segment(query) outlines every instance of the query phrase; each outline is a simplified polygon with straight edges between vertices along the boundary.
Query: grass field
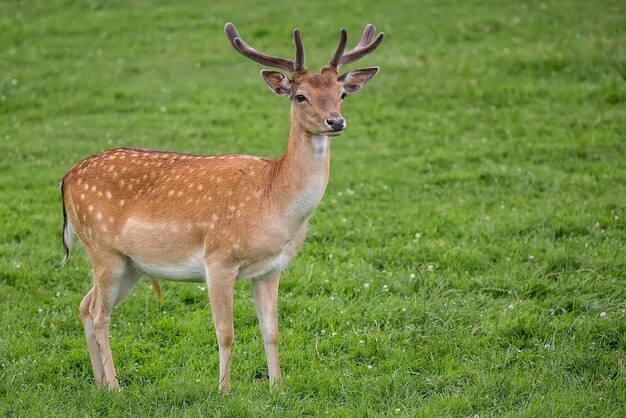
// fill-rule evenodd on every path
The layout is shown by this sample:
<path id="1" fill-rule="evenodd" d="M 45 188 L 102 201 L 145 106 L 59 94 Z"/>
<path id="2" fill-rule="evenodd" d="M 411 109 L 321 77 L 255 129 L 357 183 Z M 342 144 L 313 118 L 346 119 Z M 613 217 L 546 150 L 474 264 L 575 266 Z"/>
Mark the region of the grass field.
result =
<path id="1" fill-rule="evenodd" d="M 266 2 L 48 1 L 0 2 L 0 416 L 8 416 L 460 416 L 625 416 L 626 410 L 626 7 L 622 1 L 354 1 Z M 324 200 L 311 220 L 308 240 L 282 278 L 279 304 L 284 388 L 272 391 L 260 376 L 266 364 L 248 282 L 237 283 L 231 395 L 217 394 L 218 354 L 206 292 L 200 285 L 164 282 L 164 305 L 159 305 L 146 281 L 115 311 L 112 320 L 112 347 L 123 392 L 115 393 L 95 388 L 77 305 L 90 287 L 89 267 L 83 252 L 77 250 L 64 270 L 54 268 L 62 256 L 59 181 L 72 164 L 90 154 L 124 145 L 197 153 L 244 153 L 275 157 L 285 149 L 289 126 L 288 102 L 271 94 L 258 74 L 262 67 L 240 56 L 229 45 L 221 28 L 232 20 L 252 45 L 271 53 L 292 57 L 291 29 L 301 28 L 310 69 L 318 70 L 332 56 L 341 26 L 347 27 L 352 44 L 369 21 L 388 34 L 380 49 L 350 68 L 380 65 L 381 73 L 361 92 L 347 99 L 344 109 L 349 131 L 334 141 L 331 178 Z"/>

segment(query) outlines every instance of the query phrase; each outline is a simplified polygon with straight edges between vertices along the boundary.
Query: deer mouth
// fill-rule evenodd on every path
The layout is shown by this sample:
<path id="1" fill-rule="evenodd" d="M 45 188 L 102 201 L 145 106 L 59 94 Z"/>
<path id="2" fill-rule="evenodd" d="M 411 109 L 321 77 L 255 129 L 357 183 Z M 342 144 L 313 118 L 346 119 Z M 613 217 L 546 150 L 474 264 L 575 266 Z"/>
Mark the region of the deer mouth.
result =
<path id="1" fill-rule="evenodd" d="M 323 134 L 328 136 L 332 136 L 332 137 L 341 135 L 345 130 L 345 128 L 342 128 L 337 130 L 332 129 L 334 130 L 325 131 Z"/>

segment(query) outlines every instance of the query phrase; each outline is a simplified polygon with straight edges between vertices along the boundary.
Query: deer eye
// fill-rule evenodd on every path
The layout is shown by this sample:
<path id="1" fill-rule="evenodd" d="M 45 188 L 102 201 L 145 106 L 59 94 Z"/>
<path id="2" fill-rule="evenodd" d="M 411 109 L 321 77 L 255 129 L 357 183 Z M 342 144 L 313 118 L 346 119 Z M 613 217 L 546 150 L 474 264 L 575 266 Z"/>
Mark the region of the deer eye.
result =
<path id="1" fill-rule="evenodd" d="M 348 93 L 343 92 L 341 95 L 341 100 L 344 100 L 346 98 L 347 94 Z"/>
<path id="2" fill-rule="evenodd" d="M 296 95 L 295 97 L 297 102 L 300 103 L 301 103 L 307 100 L 305 96 L 303 95 Z"/>

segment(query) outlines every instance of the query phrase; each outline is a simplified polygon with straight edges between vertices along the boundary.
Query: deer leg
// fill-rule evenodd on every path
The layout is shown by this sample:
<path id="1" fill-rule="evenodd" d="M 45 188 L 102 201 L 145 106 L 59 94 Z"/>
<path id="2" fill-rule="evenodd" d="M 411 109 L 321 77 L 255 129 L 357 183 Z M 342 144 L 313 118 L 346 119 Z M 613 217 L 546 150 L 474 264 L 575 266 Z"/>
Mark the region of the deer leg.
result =
<path id="1" fill-rule="evenodd" d="M 222 268 L 207 268 L 207 287 L 219 349 L 220 366 L 219 383 L 218 388 L 220 392 L 225 393 L 230 390 L 230 357 L 232 344 L 234 339 L 233 311 L 233 293 L 236 273 Z"/>
<path id="2" fill-rule="evenodd" d="M 98 384 L 104 384 L 104 370 L 97 343 L 96 338 L 93 320 L 91 315 L 90 308 L 96 289 L 94 286 L 86 295 L 83 299 L 80 305 L 80 312 L 85 331 L 86 339 L 89 351 L 95 382 Z"/>
<path id="3" fill-rule="evenodd" d="M 97 351 L 96 356 L 92 355 L 92 366 L 95 361 L 93 357 L 100 360 L 101 366 L 94 366 L 97 382 L 111 389 L 119 389 L 119 383 L 116 376 L 110 345 L 109 334 L 110 317 L 112 310 L 135 285 L 139 276 L 130 270 L 123 259 L 119 257 L 109 257 L 106 263 L 93 261 L 95 284 L 89 306 L 89 314 L 92 321 Z"/>
<path id="4" fill-rule="evenodd" d="M 270 386 L 282 383 L 279 361 L 278 350 L 278 311 L 277 304 L 280 273 L 277 273 L 265 278 L 255 279 L 252 283 L 256 310 L 263 339 L 266 357 L 269 373 Z"/>

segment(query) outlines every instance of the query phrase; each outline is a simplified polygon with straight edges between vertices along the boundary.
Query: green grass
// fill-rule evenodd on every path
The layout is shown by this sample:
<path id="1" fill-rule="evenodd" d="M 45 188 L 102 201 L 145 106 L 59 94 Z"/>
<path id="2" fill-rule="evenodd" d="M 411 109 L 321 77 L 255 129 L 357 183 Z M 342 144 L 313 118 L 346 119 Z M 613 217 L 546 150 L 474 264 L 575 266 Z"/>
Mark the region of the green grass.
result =
<path id="1" fill-rule="evenodd" d="M 626 7 L 621 1 L 392 1 L 243 2 L 3 1 L 0 8 L 0 416 L 259 416 L 278 415 L 295 416 L 625 416 L 626 392 Z M 246 153 L 277 157 L 284 149 L 288 133 L 288 103 L 272 95 L 258 74 L 261 67 L 233 52 L 221 30 L 230 19 L 258 49 L 292 57 L 291 29 L 302 29 L 309 68 L 317 70 L 332 56 L 342 25 L 348 29 L 352 43 L 369 20 L 388 34 L 382 46 L 358 66 L 380 65 L 382 71 L 364 90 L 345 102 L 349 131 L 334 141 L 331 177 L 326 196 L 311 221 L 309 238 L 282 278 L 279 305 L 284 389 L 271 392 L 266 381 L 255 378 L 266 365 L 248 282 L 237 283 L 231 395 L 217 394 L 218 353 L 205 290 L 196 285 L 164 283 L 165 302 L 159 306 L 146 281 L 113 313 L 112 348 L 124 391 L 115 394 L 95 388 L 77 305 L 90 286 L 89 265 L 79 250 L 63 270 L 54 267 L 62 257 L 59 181 L 74 162 L 99 151 L 120 146 L 137 146 L 197 153 Z"/>

